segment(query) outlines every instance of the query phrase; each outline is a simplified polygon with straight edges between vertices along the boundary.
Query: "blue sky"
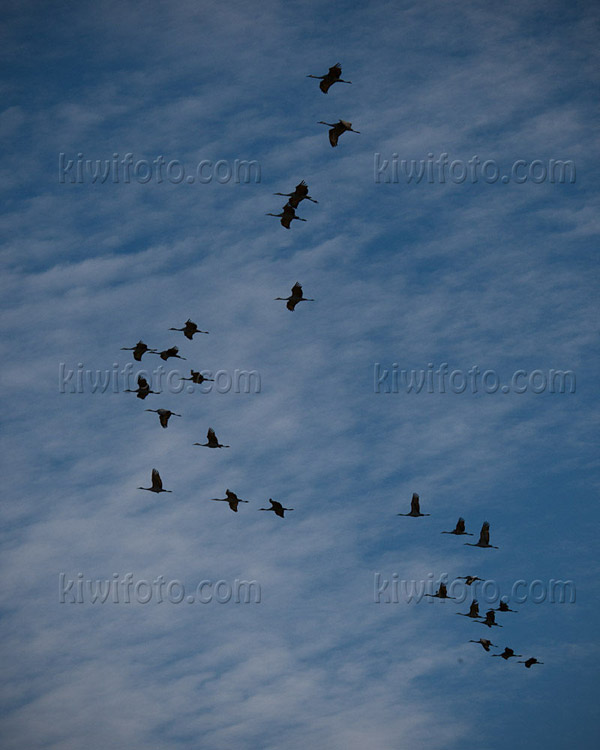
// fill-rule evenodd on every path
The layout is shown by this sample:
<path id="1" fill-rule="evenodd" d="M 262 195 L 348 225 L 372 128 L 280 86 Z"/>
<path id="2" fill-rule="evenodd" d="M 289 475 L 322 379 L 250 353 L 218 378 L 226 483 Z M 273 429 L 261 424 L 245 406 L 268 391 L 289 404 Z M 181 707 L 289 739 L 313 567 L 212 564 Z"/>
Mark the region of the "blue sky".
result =
<path id="1" fill-rule="evenodd" d="M 2 655 L 5 676 L 0 733 L 3 748 L 140 748 L 404 750 L 597 747 L 597 490 L 598 9 L 588 2 L 373 2 L 369 4 L 156 2 L 5 3 L 3 8 L 2 185 L 4 392 Z M 169 360 L 165 369 L 254 370 L 260 374 L 260 393 L 164 393 L 141 402 L 129 393 L 59 392 L 58 368 L 104 370 L 136 363 L 121 349 L 141 339 L 161 349 L 176 344 L 187 362 Z M 374 574 L 411 581 L 474 574 L 493 581 L 507 595 L 516 581 L 573 580 L 576 603 L 523 602 L 492 631 L 453 614 L 469 604 L 438 601 L 374 603 Z M 494 370 L 505 384 L 516 370 L 572 370 L 577 378 L 575 393 L 374 393 L 374 365 L 420 370 L 446 362 L 451 370 Z M 199 580 L 257 580 L 261 603 L 59 603 L 58 578 L 109 579 L 132 572 L 134 580 L 179 580 L 192 592 Z M 374 159 L 436 159 L 445 151 L 451 160 L 495 160 L 504 175 L 516 160 L 571 160 L 577 169 L 575 182 L 376 183 Z M 177 159 L 192 173 L 201 160 L 256 160 L 260 182 L 161 183 L 59 182 L 60 153 L 68 159 Z M 303 202 L 289 232 L 264 213 L 280 211 L 285 193 L 304 178 L 319 205 Z M 496 551 L 464 547 L 462 538 L 441 535 L 462 514 L 473 533 L 488 519 Z M 490 657 L 468 639 L 486 637 L 545 663 L 536 669 Z M 339 59 L 351 86 L 335 85 L 325 97 L 307 74 L 322 74 Z M 297 279 L 315 300 L 289 313 L 280 301 Z M 344 134 L 334 150 L 320 121 L 350 120 L 361 135 Z M 236 514 L 210 500 L 228 487 L 250 502 Z M 190 341 L 168 330 L 189 317 L 211 333 Z M 145 409 L 161 407 L 183 414 L 164 431 Z M 230 450 L 195 449 L 210 425 Z M 258 511 L 271 497 L 294 509 L 284 520 Z M 172 495 L 144 493 L 154 466 Z M 401 518 L 416 491 L 429 518 Z M 150 370 L 161 360 L 146 354 L 141 365 Z"/>

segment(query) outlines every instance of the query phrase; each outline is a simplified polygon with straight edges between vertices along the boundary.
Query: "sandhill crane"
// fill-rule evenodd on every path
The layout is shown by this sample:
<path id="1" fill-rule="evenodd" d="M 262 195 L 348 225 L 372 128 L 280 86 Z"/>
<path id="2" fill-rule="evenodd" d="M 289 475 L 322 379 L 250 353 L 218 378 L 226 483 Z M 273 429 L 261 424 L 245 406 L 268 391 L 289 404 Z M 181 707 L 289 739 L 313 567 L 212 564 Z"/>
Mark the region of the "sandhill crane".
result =
<path id="1" fill-rule="evenodd" d="M 304 301 L 316 301 L 311 298 L 303 298 L 303 292 L 302 287 L 300 283 L 296 282 L 291 290 L 292 294 L 288 298 L 283 298 L 279 297 L 274 299 L 277 300 L 288 301 L 286 306 L 288 310 L 293 311 L 295 307 L 299 302 Z"/>
<path id="2" fill-rule="evenodd" d="M 538 661 L 535 657 L 531 657 L 524 661 L 518 661 L 518 663 L 524 663 L 526 667 L 526 668 L 530 669 L 533 664 L 537 664 L 542 665 L 543 663 Z"/>
<path id="3" fill-rule="evenodd" d="M 157 493 L 167 492 L 171 493 L 173 491 L 163 489 L 162 481 L 159 473 L 156 469 L 152 469 L 152 486 L 148 488 L 138 487 L 138 489 L 145 490 Z"/>
<path id="4" fill-rule="evenodd" d="M 186 381 L 191 381 L 196 384 L 200 384 L 206 381 L 209 382 L 214 382 L 214 379 L 207 378 L 202 375 L 199 371 L 190 370 L 191 376 L 187 378 L 183 377 L 180 379 Z"/>
<path id="5" fill-rule="evenodd" d="M 209 427 L 207 434 L 207 438 L 208 442 L 204 444 L 194 443 L 194 445 L 205 447 L 214 448 L 229 448 L 229 445 L 224 445 L 219 443 L 215 433 L 213 429 Z"/>
<path id="6" fill-rule="evenodd" d="M 181 417 L 181 415 L 174 413 L 169 410 L 160 408 L 156 410 L 152 409 L 146 409 L 146 411 L 153 412 L 157 413 L 159 415 L 159 419 L 160 423 L 163 428 L 167 428 L 169 419 L 172 416 L 176 416 Z"/>
<path id="7" fill-rule="evenodd" d="M 133 356 L 136 361 L 141 361 L 143 354 L 147 352 L 152 353 L 157 353 L 157 349 L 151 349 L 141 340 L 133 347 L 128 348 L 122 347 L 121 350 L 129 351 L 133 351 Z"/>
<path id="8" fill-rule="evenodd" d="M 485 619 L 476 621 L 487 626 L 490 628 L 494 626 L 503 627 L 495 622 L 495 612 L 492 608 L 486 612 Z"/>
<path id="9" fill-rule="evenodd" d="M 332 124 L 320 120 L 317 124 L 324 124 L 330 127 L 329 134 L 329 140 L 332 147 L 337 147 L 339 137 L 345 132 L 349 131 L 357 133 L 361 133 L 352 128 L 352 123 L 340 119 L 337 123 Z"/>
<path id="10" fill-rule="evenodd" d="M 188 319 L 185 324 L 183 328 L 174 328 L 172 327 L 168 329 L 174 331 L 179 331 L 183 332 L 185 337 L 191 340 L 196 333 L 208 334 L 210 332 L 203 331 L 198 328 L 197 324 L 192 321 Z"/>
<path id="11" fill-rule="evenodd" d="M 131 392 L 136 393 L 138 398 L 145 399 L 147 395 L 151 393 L 157 395 L 161 393 L 152 391 L 147 381 L 143 376 L 139 375 L 137 379 L 138 387 L 136 390 L 129 389 L 125 389 L 124 392 Z"/>
<path id="12" fill-rule="evenodd" d="M 303 181 L 297 185 L 292 193 L 284 194 L 279 192 L 273 193 L 276 195 L 288 197 L 288 205 L 295 209 L 296 209 L 301 201 L 305 199 L 315 203 L 319 202 L 308 195 L 308 187 L 305 181 Z"/>
<path id="13" fill-rule="evenodd" d="M 457 615 L 466 616 L 472 618 L 480 618 L 478 600 L 473 600 L 470 605 L 469 613 L 456 613 Z"/>
<path id="14" fill-rule="evenodd" d="M 234 512 L 238 513 L 238 502 L 246 503 L 250 502 L 239 498 L 236 494 L 228 489 L 225 490 L 226 496 L 225 498 L 212 498 L 211 501 L 228 502 L 230 509 Z"/>
<path id="15" fill-rule="evenodd" d="M 519 611 L 510 609 L 507 602 L 501 600 L 499 603 L 499 607 L 495 610 L 497 611 L 502 612 L 512 612 L 516 613 Z"/>
<path id="16" fill-rule="evenodd" d="M 419 496 L 417 493 L 413 493 L 411 501 L 411 509 L 409 513 L 399 513 L 396 515 L 403 516 L 420 517 L 424 516 L 428 516 L 431 514 L 424 514 L 420 512 L 420 505 Z"/>
<path id="17" fill-rule="evenodd" d="M 265 215 L 274 216 L 280 218 L 281 225 L 287 229 L 290 229 L 291 222 L 294 220 L 299 220 L 304 222 L 308 221 L 306 219 L 298 217 L 295 212 L 295 210 L 288 202 L 283 208 L 281 213 L 277 214 L 272 213 L 268 213 Z"/>
<path id="18" fill-rule="evenodd" d="M 319 87 L 324 94 L 326 94 L 331 86 L 335 83 L 339 82 L 351 84 L 352 82 L 341 79 L 342 68 L 339 62 L 329 68 L 329 69 L 327 74 L 322 76 L 311 75 L 307 75 L 307 77 L 320 80 Z"/>
<path id="19" fill-rule="evenodd" d="M 471 586 L 473 582 L 477 581 L 481 581 L 485 580 L 479 577 L 475 576 L 458 576 L 457 579 L 460 580 L 465 580 L 465 582 L 467 586 Z"/>
<path id="20" fill-rule="evenodd" d="M 495 644 L 491 643 L 491 641 L 487 639 L 481 638 L 478 640 L 469 640 L 469 642 L 477 643 L 482 645 L 482 646 L 486 652 L 489 652 L 491 646 L 492 647 L 497 647 Z"/>
<path id="21" fill-rule="evenodd" d="M 441 533 L 445 534 L 464 535 L 473 535 L 473 534 L 465 531 L 465 521 L 463 517 L 459 517 L 455 529 L 451 531 L 442 531 Z"/>
<path id="22" fill-rule="evenodd" d="M 257 510 L 264 511 L 272 511 L 278 516 L 284 518 L 284 511 L 293 511 L 293 508 L 289 508 L 283 507 L 280 502 L 269 499 L 271 506 L 270 508 L 261 508 Z"/>
<path id="23" fill-rule="evenodd" d="M 158 353 L 161 359 L 165 361 L 172 357 L 181 359 L 185 361 L 186 358 L 179 355 L 178 352 L 179 350 L 177 346 L 174 346 L 169 348 Z"/>
<path id="24" fill-rule="evenodd" d="M 523 656 L 519 654 L 515 654 L 513 649 L 508 647 L 505 647 L 504 651 L 502 653 L 498 654 L 492 654 L 492 656 L 496 657 L 500 657 L 506 660 L 507 660 L 512 657 L 519 657 Z"/>
<path id="25" fill-rule="evenodd" d="M 454 597 L 448 596 L 447 592 L 447 588 L 444 583 L 440 583 L 438 590 L 435 594 L 423 594 L 426 596 L 434 598 L 447 599 L 457 599 Z"/>
<path id="26" fill-rule="evenodd" d="M 483 548 L 491 548 L 498 549 L 498 547 L 490 544 L 489 541 L 490 536 L 489 533 L 489 528 L 490 524 L 486 521 L 485 521 L 482 526 L 479 539 L 477 543 L 465 543 L 466 546 L 475 546 Z"/>

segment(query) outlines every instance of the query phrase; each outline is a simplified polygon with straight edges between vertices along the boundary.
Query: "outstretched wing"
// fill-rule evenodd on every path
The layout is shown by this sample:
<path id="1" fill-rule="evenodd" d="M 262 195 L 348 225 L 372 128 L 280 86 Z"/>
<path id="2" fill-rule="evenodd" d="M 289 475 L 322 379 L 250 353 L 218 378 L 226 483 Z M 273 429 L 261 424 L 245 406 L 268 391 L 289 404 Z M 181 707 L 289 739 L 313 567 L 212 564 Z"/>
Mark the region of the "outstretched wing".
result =
<path id="1" fill-rule="evenodd" d="M 162 490 L 163 486 L 161 478 L 159 473 L 156 469 L 152 469 L 152 486 L 153 490 Z"/>
<path id="2" fill-rule="evenodd" d="M 163 428 L 167 428 L 170 415 L 170 414 L 164 412 L 159 414 L 159 419 L 160 423 Z"/>
<path id="3" fill-rule="evenodd" d="M 209 447 L 217 447 L 218 443 L 218 440 L 214 431 L 213 428 L 209 428 L 207 434 L 207 438 Z"/>
<path id="4" fill-rule="evenodd" d="M 465 522 L 464 518 L 460 517 L 459 518 L 456 525 L 455 532 L 455 533 L 459 534 L 463 534 L 465 531 Z"/>
<path id="5" fill-rule="evenodd" d="M 138 385 L 140 389 L 144 389 L 149 387 L 148 384 L 147 380 L 141 375 L 139 375 L 137 381 Z"/>
<path id="6" fill-rule="evenodd" d="M 490 537 L 489 532 L 489 523 L 484 521 L 480 532 L 480 536 L 478 544 L 485 546 L 489 545 L 489 541 Z"/>
<path id="7" fill-rule="evenodd" d="M 419 496 L 417 493 L 413 493 L 411 501 L 411 513 L 420 513 L 420 505 Z"/>

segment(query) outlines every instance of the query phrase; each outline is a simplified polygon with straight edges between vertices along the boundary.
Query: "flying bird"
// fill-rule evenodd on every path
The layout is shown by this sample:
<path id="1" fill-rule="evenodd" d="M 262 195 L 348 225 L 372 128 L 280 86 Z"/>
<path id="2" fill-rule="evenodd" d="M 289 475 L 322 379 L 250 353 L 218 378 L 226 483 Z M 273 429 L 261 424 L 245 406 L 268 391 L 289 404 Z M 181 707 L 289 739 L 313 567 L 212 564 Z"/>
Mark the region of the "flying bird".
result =
<path id="1" fill-rule="evenodd" d="M 304 301 L 316 301 L 311 298 L 303 298 L 303 292 L 302 287 L 300 283 L 296 282 L 291 290 L 292 294 L 288 298 L 283 298 L 279 297 L 274 300 L 279 300 L 288 301 L 286 306 L 288 310 L 293 311 L 295 307 L 299 302 Z"/>
<path id="2" fill-rule="evenodd" d="M 293 508 L 289 508 L 283 507 L 280 502 L 269 499 L 271 506 L 270 508 L 260 508 L 259 511 L 272 511 L 278 516 L 284 518 L 284 511 L 293 511 Z"/>
<path id="3" fill-rule="evenodd" d="M 532 657 L 524 661 L 520 661 L 517 663 L 524 663 L 527 669 L 531 668 L 531 666 L 535 664 L 539 664 L 542 665 L 543 663 L 538 661 L 536 658 Z"/>
<path id="4" fill-rule="evenodd" d="M 478 600 L 473 600 L 470 605 L 469 613 L 456 613 L 456 614 L 472 618 L 480 618 Z"/>
<path id="5" fill-rule="evenodd" d="M 495 622 L 495 612 L 492 608 L 486 612 L 485 619 L 477 621 L 478 622 L 485 625 L 490 628 L 494 626 L 503 627 Z"/>
<path id="6" fill-rule="evenodd" d="M 490 524 L 486 521 L 482 525 L 478 542 L 474 544 L 472 543 L 465 543 L 466 546 L 475 546 L 485 548 L 491 548 L 498 549 L 498 547 L 490 544 L 489 541 L 490 536 L 489 533 L 489 528 Z"/>
<path id="7" fill-rule="evenodd" d="M 156 469 L 152 469 L 152 486 L 147 488 L 142 487 L 138 487 L 138 489 L 145 490 L 157 493 L 166 492 L 170 493 L 173 491 L 163 489 L 162 481 L 159 473 Z"/>
<path id="8" fill-rule="evenodd" d="M 194 443 L 194 445 L 205 447 L 214 448 L 228 448 L 231 446 L 227 445 L 220 444 L 213 429 L 209 427 L 207 434 L 207 438 L 208 442 L 204 444 Z"/>
<path id="9" fill-rule="evenodd" d="M 181 417 L 181 415 L 170 411 L 170 410 L 160 408 L 156 410 L 152 409 L 145 409 L 149 412 L 154 412 L 158 414 L 160 423 L 163 428 L 167 428 L 169 419 L 172 416 L 176 416 Z"/>
<path id="10" fill-rule="evenodd" d="M 296 216 L 295 210 L 288 202 L 283 208 L 281 213 L 277 214 L 272 213 L 268 213 L 265 215 L 274 216 L 280 218 L 281 225 L 287 229 L 290 229 L 291 222 L 294 220 L 298 220 L 306 222 L 307 220 L 303 218 Z"/>
<path id="11" fill-rule="evenodd" d="M 141 361 L 143 354 L 147 352 L 152 353 L 157 353 L 157 349 L 151 349 L 141 340 L 133 347 L 128 348 L 122 347 L 121 350 L 129 351 L 133 351 L 133 356 L 136 361 Z"/>
<path id="12" fill-rule="evenodd" d="M 507 602 L 506 602 L 502 600 L 499 602 L 499 606 L 496 610 L 496 611 L 503 612 L 513 612 L 517 613 L 518 611 L 510 609 Z"/>
<path id="13" fill-rule="evenodd" d="M 459 517 L 455 529 L 451 531 L 442 531 L 441 533 L 445 534 L 464 535 L 473 535 L 473 534 L 465 531 L 465 521 L 463 517 Z"/>
<path id="14" fill-rule="evenodd" d="M 183 377 L 181 379 L 185 381 L 191 381 L 196 384 L 200 384 L 206 381 L 209 382 L 214 382 L 214 379 L 207 378 L 202 375 L 199 371 L 190 370 L 191 376 L 187 378 Z"/>
<path id="15" fill-rule="evenodd" d="M 352 123 L 340 119 L 337 123 L 332 124 L 320 120 L 317 124 L 324 124 L 330 127 L 329 134 L 329 140 L 332 147 L 337 147 L 339 137 L 345 132 L 349 131 L 357 133 L 361 133 L 352 128 Z"/>
<path id="16" fill-rule="evenodd" d="M 225 498 L 215 498 L 211 499 L 212 501 L 227 502 L 230 508 L 233 512 L 238 512 L 238 503 L 248 503 L 248 501 L 240 499 L 236 494 L 228 489 L 225 490 L 226 496 Z"/>
<path id="17" fill-rule="evenodd" d="M 168 349 L 164 350 L 159 353 L 160 358 L 165 361 L 171 357 L 180 359 L 185 360 L 186 358 L 179 355 L 178 352 L 179 350 L 177 346 L 173 346 Z"/>
<path id="18" fill-rule="evenodd" d="M 454 597 L 448 596 L 447 592 L 447 588 L 444 583 L 440 583 L 438 590 L 435 594 L 423 594 L 426 596 L 434 598 L 447 599 L 457 599 Z"/>
<path id="19" fill-rule="evenodd" d="M 335 83 L 340 82 L 350 84 L 353 82 L 341 79 L 342 68 L 339 62 L 329 68 L 329 69 L 327 74 L 322 76 L 311 75 L 307 75 L 307 77 L 320 80 L 319 87 L 324 94 L 327 94 L 330 87 Z"/>
<path id="20" fill-rule="evenodd" d="M 473 582 L 477 581 L 481 581 L 485 580 L 476 576 L 460 576 L 456 578 L 460 580 L 465 580 L 465 582 L 467 586 L 471 586 Z"/>
<path id="21" fill-rule="evenodd" d="M 420 512 L 420 505 L 419 496 L 417 493 L 413 493 L 411 501 L 411 509 L 409 513 L 399 513 L 396 515 L 403 516 L 408 516 L 415 517 L 428 516 L 431 514 L 424 514 Z"/>
<path id="22" fill-rule="evenodd" d="M 490 647 L 497 647 L 495 644 L 491 643 L 491 641 L 487 639 L 480 638 L 479 640 L 469 640 L 469 642 L 477 643 L 481 644 L 485 651 L 489 653 Z"/>
<path id="23" fill-rule="evenodd" d="M 176 331 L 180 331 L 184 333 L 184 336 L 190 340 L 192 340 L 194 335 L 198 333 L 208 334 L 210 332 L 202 331 L 198 328 L 197 324 L 192 321 L 188 319 L 185 324 L 183 328 L 169 328 L 169 330 Z"/>
<path id="24" fill-rule="evenodd" d="M 125 389 L 124 392 L 132 392 L 137 394 L 137 397 L 143 400 L 150 393 L 158 395 L 161 392 L 155 392 L 151 390 L 149 385 L 147 381 L 143 376 L 139 375 L 137 381 L 139 387 L 135 390 L 129 389 Z"/>
<path id="25" fill-rule="evenodd" d="M 513 649 L 508 647 L 505 647 L 504 651 L 500 654 L 493 654 L 491 655 L 495 657 L 498 656 L 506 660 L 507 660 L 512 657 L 520 657 L 523 655 L 515 654 Z"/>
<path id="26" fill-rule="evenodd" d="M 296 209 L 301 201 L 305 199 L 309 200 L 315 203 L 319 202 L 308 195 L 308 187 L 305 181 L 303 181 L 297 185 L 292 193 L 285 194 L 278 192 L 273 194 L 276 195 L 288 197 L 288 205 L 294 209 Z"/>

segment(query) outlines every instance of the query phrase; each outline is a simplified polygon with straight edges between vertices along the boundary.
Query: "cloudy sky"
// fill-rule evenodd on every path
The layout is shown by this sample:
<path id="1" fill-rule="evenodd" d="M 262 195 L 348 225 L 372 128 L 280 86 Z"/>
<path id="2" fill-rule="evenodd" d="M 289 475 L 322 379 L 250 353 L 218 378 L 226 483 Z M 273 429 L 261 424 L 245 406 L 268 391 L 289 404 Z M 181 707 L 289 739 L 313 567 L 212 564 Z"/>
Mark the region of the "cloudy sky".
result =
<path id="1" fill-rule="evenodd" d="M 2 748 L 169 750 L 450 750 L 597 747 L 597 524 L 598 11 L 591 2 L 4 2 L 2 110 L 3 388 Z M 482 613 L 504 595 L 518 612 L 499 615 L 493 630 L 454 613 L 467 611 L 473 593 L 463 586 L 452 586 L 459 602 L 420 598 L 377 603 L 375 580 L 417 581 L 433 593 L 441 580 L 474 574 L 492 582 L 477 595 Z M 187 601 L 201 581 L 257 581 L 261 601 Z M 187 595 L 123 602 L 121 581 L 180 581 Z M 265 212 L 279 212 L 286 199 L 273 195 L 306 180 L 318 205 L 304 201 L 289 232 Z M 489 636 L 500 652 L 506 645 L 545 664 L 531 668 L 492 657 L 471 640 Z M 161 350 L 177 344 L 185 361 L 146 354 L 140 364 L 121 348 L 141 340 Z M 339 59 L 351 84 L 332 87 L 325 97 L 307 74 L 321 75 Z M 218 384 L 182 391 L 176 386 L 191 368 L 220 374 Z M 361 135 L 346 132 L 333 150 L 321 121 L 350 120 Z M 143 368 L 158 391 L 143 401 L 124 391 Z M 315 302 L 301 303 L 292 314 L 280 303 L 296 280 Z M 87 581 L 106 581 L 121 593 L 93 603 Z M 170 495 L 137 490 L 156 466 Z M 234 515 L 225 503 L 210 503 L 228 488 L 249 501 Z M 499 550 L 464 547 L 475 540 L 484 519 Z M 208 334 L 190 340 L 168 329 L 192 319 Z M 576 596 L 552 602 L 550 581 L 570 581 Z M 294 509 L 283 518 L 257 512 L 271 497 Z M 462 515 L 475 538 L 440 535 Z M 237 371 L 256 372 L 250 389 L 227 387 Z M 230 449 L 198 448 L 210 426 Z M 550 388 L 550 371 L 571 371 L 572 384 Z M 178 412 L 164 431 L 147 408 Z M 255 163 L 249 180 L 234 178 L 235 160 Z M 402 518 L 417 491 L 425 518 Z M 431 379 L 409 392 L 402 371 Z M 571 163 L 563 178 L 550 179 L 556 161 Z M 431 171 L 408 182 L 409 164 Z"/>

